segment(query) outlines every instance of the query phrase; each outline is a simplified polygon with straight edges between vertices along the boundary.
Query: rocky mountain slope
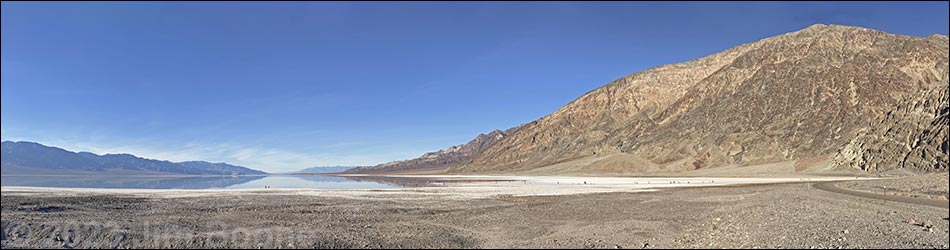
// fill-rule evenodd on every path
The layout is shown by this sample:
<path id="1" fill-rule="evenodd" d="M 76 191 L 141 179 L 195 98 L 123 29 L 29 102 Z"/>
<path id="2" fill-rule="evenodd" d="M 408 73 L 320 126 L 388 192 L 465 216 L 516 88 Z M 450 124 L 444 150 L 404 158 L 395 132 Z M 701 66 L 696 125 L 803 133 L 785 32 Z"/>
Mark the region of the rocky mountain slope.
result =
<path id="1" fill-rule="evenodd" d="M 166 175 L 170 174 L 185 175 L 235 175 L 264 174 L 264 172 L 243 167 L 220 163 L 212 163 L 200 161 L 174 162 L 147 159 L 128 154 L 111 154 L 101 155 L 85 152 L 77 153 L 54 147 L 49 147 L 35 142 L 10 142 L 4 141 L 2 145 L 2 157 L 0 163 L 2 174 L 24 175 L 22 174 L 97 175 L 105 174 L 112 175 Z"/>
<path id="2" fill-rule="evenodd" d="M 946 36 L 912 37 L 863 28 L 834 25 L 814 25 L 802 30 L 764 39 L 691 61 L 652 68 L 620 78 L 588 93 L 547 116 L 524 125 L 471 157 L 470 163 L 453 165 L 448 172 L 470 173 L 525 172 L 561 165 L 563 170 L 583 168 L 586 172 L 628 172 L 645 173 L 681 172 L 728 166 L 745 166 L 797 161 L 796 168 L 816 165 L 877 171 L 905 168 L 917 171 L 945 171 L 947 167 L 947 103 L 948 41 Z"/>
<path id="3" fill-rule="evenodd" d="M 946 170 L 948 166 L 948 144 L 950 133 L 948 126 L 950 122 L 950 88 L 948 82 L 948 73 L 945 68 L 941 74 L 943 78 L 940 83 L 932 86 L 917 96 L 910 96 L 903 98 L 897 108 L 888 112 L 882 117 L 875 118 L 863 129 L 858 131 L 856 136 L 840 151 L 836 154 L 832 163 L 837 166 L 844 166 L 871 171 L 898 168 L 926 170 Z"/>
<path id="4" fill-rule="evenodd" d="M 427 153 L 418 158 L 407 160 L 390 162 L 374 166 L 355 168 L 344 172 L 349 174 L 388 173 L 414 171 L 441 170 L 463 164 L 468 163 L 473 155 L 482 151 L 496 142 L 504 138 L 509 134 L 515 131 L 517 127 L 505 131 L 495 130 L 487 134 L 480 134 L 466 144 L 457 145 L 446 149 Z"/>

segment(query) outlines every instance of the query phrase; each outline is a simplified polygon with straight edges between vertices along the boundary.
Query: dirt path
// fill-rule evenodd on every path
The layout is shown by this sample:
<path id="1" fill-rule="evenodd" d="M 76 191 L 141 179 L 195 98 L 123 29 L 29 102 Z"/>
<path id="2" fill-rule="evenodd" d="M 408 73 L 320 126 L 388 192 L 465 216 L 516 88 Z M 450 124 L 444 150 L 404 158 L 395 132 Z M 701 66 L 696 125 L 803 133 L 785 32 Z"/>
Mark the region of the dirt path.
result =
<path id="1" fill-rule="evenodd" d="M 857 191 L 838 187 L 837 184 L 842 182 L 823 182 L 814 184 L 815 188 L 826 191 L 836 193 L 866 198 L 905 203 L 928 206 L 941 208 L 950 209 L 950 202 L 941 200 L 908 197 L 902 196 L 888 195 L 866 192 Z"/>

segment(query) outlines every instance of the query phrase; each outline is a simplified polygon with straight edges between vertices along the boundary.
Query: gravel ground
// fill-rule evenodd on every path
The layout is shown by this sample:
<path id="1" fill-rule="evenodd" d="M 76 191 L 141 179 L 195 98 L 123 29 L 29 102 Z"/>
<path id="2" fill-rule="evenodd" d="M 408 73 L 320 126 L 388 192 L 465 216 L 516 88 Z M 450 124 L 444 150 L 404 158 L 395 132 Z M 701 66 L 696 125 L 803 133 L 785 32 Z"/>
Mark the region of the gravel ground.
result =
<path id="1" fill-rule="evenodd" d="M 948 248 L 948 211 L 944 209 L 860 198 L 815 189 L 809 184 L 775 184 L 731 187 L 685 188 L 646 193 L 618 193 L 466 199 L 408 198 L 375 199 L 244 192 L 229 192 L 222 195 L 169 198 L 116 194 L 65 195 L 52 192 L 38 193 L 2 192 L 2 248 L 189 248 L 496 248 L 503 247 L 526 248 L 905 248 Z"/>

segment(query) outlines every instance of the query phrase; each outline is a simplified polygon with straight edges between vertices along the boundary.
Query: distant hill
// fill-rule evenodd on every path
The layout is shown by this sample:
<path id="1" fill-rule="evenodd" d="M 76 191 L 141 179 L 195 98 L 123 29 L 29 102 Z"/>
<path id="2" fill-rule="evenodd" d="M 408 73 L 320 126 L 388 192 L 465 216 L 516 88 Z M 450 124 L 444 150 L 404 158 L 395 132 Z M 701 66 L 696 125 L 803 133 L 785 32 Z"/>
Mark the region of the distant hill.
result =
<path id="1" fill-rule="evenodd" d="M 320 166 L 314 167 L 304 169 L 297 171 L 286 173 L 289 174 L 317 174 L 334 173 L 338 173 L 346 171 L 358 167 L 354 166 Z"/>
<path id="2" fill-rule="evenodd" d="M 198 161 L 175 162 L 147 159 L 128 154 L 111 154 L 101 155 L 85 152 L 76 153 L 59 148 L 46 146 L 35 142 L 15 142 L 3 141 L 2 146 L 2 160 L 0 160 L 0 173 L 7 175 L 27 175 L 31 174 L 42 175 L 56 174 L 61 175 L 244 175 L 267 174 L 261 171 L 222 163 L 213 163 Z"/>
<path id="3" fill-rule="evenodd" d="M 376 173 L 396 173 L 426 171 L 440 171 L 452 167 L 467 163 L 475 155 L 518 129 L 518 126 L 504 131 L 495 130 L 487 134 L 480 134 L 466 144 L 453 146 L 447 149 L 426 153 L 418 158 L 407 160 L 391 162 L 369 167 L 354 168 L 345 173 L 363 174 Z"/>

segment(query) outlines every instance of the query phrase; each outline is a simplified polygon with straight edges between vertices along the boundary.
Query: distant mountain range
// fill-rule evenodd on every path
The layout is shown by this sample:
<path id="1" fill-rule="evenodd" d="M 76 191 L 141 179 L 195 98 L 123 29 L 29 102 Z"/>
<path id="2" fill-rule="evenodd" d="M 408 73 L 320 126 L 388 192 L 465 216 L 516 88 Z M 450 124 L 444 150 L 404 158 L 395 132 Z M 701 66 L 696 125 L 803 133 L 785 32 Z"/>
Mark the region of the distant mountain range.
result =
<path id="1" fill-rule="evenodd" d="M 130 154 L 113 154 L 99 155 L 87 152 L 72 152 L 60 148 L 47 146 L 33 142 L 15 142 L 3 141 L 2 146 L 2 158 L 0 158 L 0 172 L 4 175 L 253 175 L 266 174 L 265 172 L 244 167 L 231 165 L 223 163 L 212 163 L 201 161 L 174 162 L 141 158 Z"/>
<path id="2" fill-rule="evenodd" d="M 354 166 L 319 166 L 317 167 L 313 167 L 304 169 L 297 171 L 286 173 L 287 174 L 318 174 L 335 173 L 339 173 L 358 167 Z"/>
<path id="3" fill-rule="evenodd" d="M 374 166 L 354 168 L 345 173 L 360 174 L 397 173 L 428 171 L 438 171 L 468 163 L 475 154 L 482 151 L 490 146 L 518 129 L 518 126 L 504 131 L 499 130 L 495 130 L 487 134 L 480 134 L 466 144 L 453 146 L 447 149 L 426 153 L 418 158 L 407 160 L 390 162 Z"/>

